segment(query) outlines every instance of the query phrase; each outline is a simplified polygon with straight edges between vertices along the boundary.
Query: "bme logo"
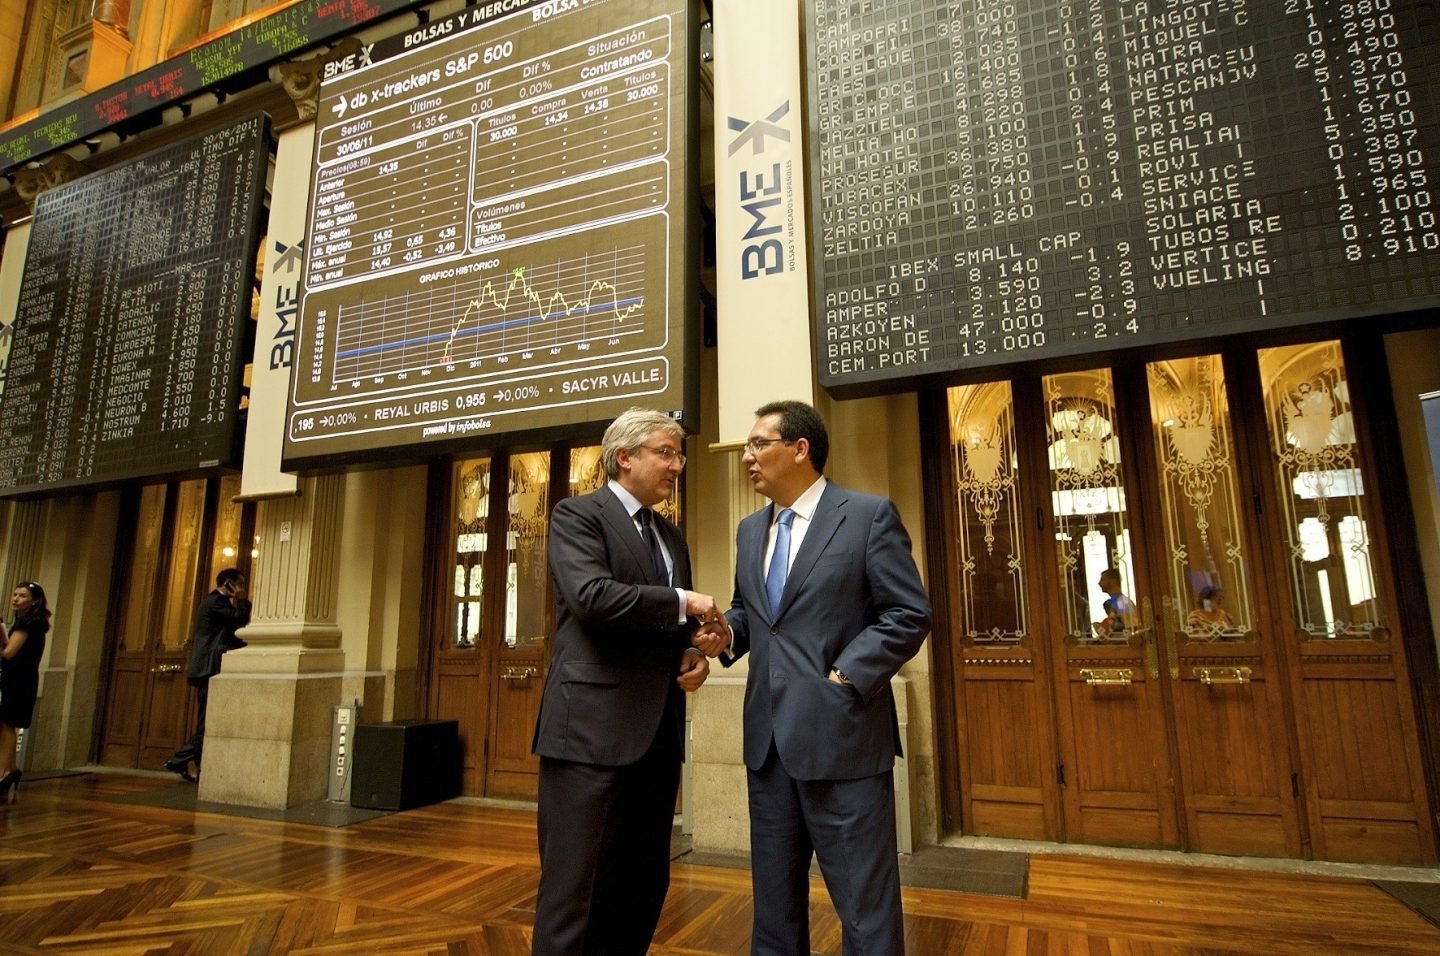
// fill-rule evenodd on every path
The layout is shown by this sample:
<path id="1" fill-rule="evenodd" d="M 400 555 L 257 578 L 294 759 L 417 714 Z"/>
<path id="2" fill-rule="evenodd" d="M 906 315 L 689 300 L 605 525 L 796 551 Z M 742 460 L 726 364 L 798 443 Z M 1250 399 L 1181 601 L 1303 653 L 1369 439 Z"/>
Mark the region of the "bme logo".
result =
<path id="1" fill-rule="evenodd" d="M 784 232 L 784 222 L 768 221 L 771 214 L 785 199 L 781 163 L 772 162 L 766 167 L 763 161 L 767 137 L 779 143 L 790 143 L 790 131 L 778 123 L 788 115 L 790 104 L 788 99 L 763 119 L 750 121 L 733 117 L 728 117 L 728 127 L 738 134 L 728 147 L 728 155 L 733 156 L 748 144 L 754 157 L 763 157 L 756 170 L 740 170 L 738 177 L 740 207 L 754 219 L 743 236 L 745 244 L 740 252 L 741 278 L 747 280 L 762 275 L 773 275 L 783 271 L 785 260 L 785 242 L 777 235 Z"/>

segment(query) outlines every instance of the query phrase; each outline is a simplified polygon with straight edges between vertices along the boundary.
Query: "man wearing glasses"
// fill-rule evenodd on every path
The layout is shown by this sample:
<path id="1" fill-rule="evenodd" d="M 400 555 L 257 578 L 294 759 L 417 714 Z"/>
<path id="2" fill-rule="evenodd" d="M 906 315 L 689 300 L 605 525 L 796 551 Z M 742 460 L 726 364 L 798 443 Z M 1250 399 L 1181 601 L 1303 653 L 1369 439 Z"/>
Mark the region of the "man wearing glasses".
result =
<path id="1" fill-rule="evenodd" d="M 931 607 L 911 554 L 910 540 L 891 500 L 840 488 L 823 478 L 829 440 L 821 415 L 808 404 L 785 401 L 760 407 L 742 456 L 753 486 L 773 503 L 741 521 L 738 529 L 735 591 L 728 617 L 734 655 L 751 653 L 743 719 L 750 816 L 754 913 L 753 954 L 809 954 L 808 873 L 812 854 L 816 857 L 842 925 L 845 953 L 898 954 L 904 949 L 891 771 L 901 743 L 889 680 L 919 649 L 930 628 Z"/>
<path id="2" fill-rule="evenodd" d="M 653 508 L 671 496 L 685 464 L 682 427 L 662 413 L 632 407 L 611 423 L 602 440 L 602 462 L 610 481 L 590 495 L 559 501 L 551 515 L 548 547 L 557 616 L 552 655 L 532 747 L 540 759 L 538 825 L 541 872 L 533 938 L 534 954 L 644 954 L 649 946 L 668 890 L 670 837 L 683 756 L 684 692 L 695 691 L 708 676 L 708 660 L 695 643 L 715 649 L 725 633 L 724 619 L 713 597 L 691 591 L 691 563 L 681 531 Z"/>

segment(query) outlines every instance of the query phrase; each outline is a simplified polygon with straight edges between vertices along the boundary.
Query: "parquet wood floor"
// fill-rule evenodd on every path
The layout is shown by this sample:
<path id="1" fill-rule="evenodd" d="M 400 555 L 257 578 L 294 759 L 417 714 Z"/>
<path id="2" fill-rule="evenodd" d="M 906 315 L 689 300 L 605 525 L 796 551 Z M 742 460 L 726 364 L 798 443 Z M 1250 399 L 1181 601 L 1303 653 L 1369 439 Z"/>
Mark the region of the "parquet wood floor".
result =
<path id="1" fill-rule="evenodd" d="M 168 780 L 102 773 L 26 783 L 18 806 L 0 809 L 0 952 L 7 954 L 512 954 L 527 954 L 537 873 L 533 812 L 446 803 L 338 829 L 106 802 L 106 796 L 173 784 Z M 1367 881 L 1037 855 L 1032 861 L 1028 899 L 1016 900 L 923 889 L 904 890 L 909 954 L 1060 954 L 1160 956 L 1230 953 L 1303 954 L 1440 954 L 1440 930 Z M 747 871 L 678 863 L 652 954 L 736 954 L 747 952 L 751 899 Z M 840 954 L 839 928 L 819 880 L 815 880 L 811 944 L 816 953 Z"/>

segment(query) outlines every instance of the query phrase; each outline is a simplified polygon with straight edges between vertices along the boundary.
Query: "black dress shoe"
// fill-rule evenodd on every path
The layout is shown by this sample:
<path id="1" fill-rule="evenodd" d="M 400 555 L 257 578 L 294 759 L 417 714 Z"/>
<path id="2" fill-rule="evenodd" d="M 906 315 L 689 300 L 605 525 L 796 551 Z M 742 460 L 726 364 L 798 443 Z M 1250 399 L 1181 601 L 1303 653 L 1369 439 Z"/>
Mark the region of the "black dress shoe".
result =
<path id="1" fill-rule="evenodd" d="M 186 782 L 196 782 L 198 778 L 189 771 L 189 761 L 172 758 L 164 761 L 164 768 L 179 775 Z"/>

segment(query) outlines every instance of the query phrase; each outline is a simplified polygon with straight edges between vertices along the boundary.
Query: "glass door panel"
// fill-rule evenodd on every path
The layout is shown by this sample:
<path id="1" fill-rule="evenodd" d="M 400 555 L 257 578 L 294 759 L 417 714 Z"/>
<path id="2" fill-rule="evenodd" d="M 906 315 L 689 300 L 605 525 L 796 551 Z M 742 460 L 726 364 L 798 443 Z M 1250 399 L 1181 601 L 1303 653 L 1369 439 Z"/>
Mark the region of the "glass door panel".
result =
<path id="1" fill-rule="evenodd" d="M 143 653 L 151 643 L 149 638 L 156 609 L 150 598 L 157 587 L 168 486 L 163 484 L 146 485 L 140 490 L 138 515 L 125 562 L 131 587 L 122 589 L 117 644 L 119 654 Z"/>
<path id="2" fill-rule="evenodd" d="M 167 655 L 181 655 L 191 638 L 196 606 L 202 593 L 198 576 L 200 561 L 200 542 L 203 531 L 207 482 L 204 478 L 181 482 L 176 485 L 175 509 L 164 592 L 163 623 L 156 636 L 158 652 Z"/>
<path id="3" fill-rule="evenodd" d="M 1376 590 L 1364 486 L 1344 364 L 1338 341 L 1261 351 L 1260 355 L 1278 491 L 1283 511 L 1288 576 L 1297 614 L 1298 632 L 1304 640 L 1373 639 L 1384 631 Z"/>
<path id="4" fill-rule="evenodd" d="M 1147 365 L 1167 560 L 1167 588 L 1172 601 L 1164 625 L 1192 642 L 1237 641 L 1254 631 L 1253 578 L 1249 571 L 1238 492 L 1237 467 L 1228 396 L 1220 357 L 1216 354 Z"/>
<path id="5" fill-rule="evenodd" d="M 1020 501 L 1019 462 L 1016 453 L 1012 391 L 1008 382 L 952 388 L 949 392 L 949 415 L 955 484 L 957 524 L 955 544 L 961 612 L 962 641 L 971 646 L 1005 646 L 1028 643 L 1024 519 Z"/>
<path id="6" fill-rule="evenodd" d="M 1140 620 L 1134 600 L 1135 564 L 1125 492 L 1112 379 L 1109 369 L 1045 377 L 1044 382 L 1052 502 L 1061 594 L 1068 640 L 1077 643 L 1129 643 Z"/>
<path id="7" fill-rule="evenodd" d="M 548 502 L 550 454 L 541 452 L 511 456 L 506 536 L 507 545 L 505 626 L 502 653 L 517 651 L 531 657 L 544 644 L 548 630 L 549 584 L 547 558 Z"/>
<path id="8" fill-rule="evenodd" d="M 454 530 L 453 627 L 448 636 L 450 648 L 471 649 L 476 647 L 483 629 L 484 559 L 488 542 L 486 524 L 489 512 L 490 477 L 491 461 L 487 458 L 457 462 L 454 469 Z"/>
<path id="9" fill-rule="evenodd" d="M 201 589 L 208 591 L 220 570 L 230 567 L 249 567 L 249 562 L 239 552 L 245 513 L 244 505 L 236 499 L 240 492 L 241 478 L 239 474 L 231 474 L 220 477 L 214 531 L 208 560 L 200 580 Z"/>

